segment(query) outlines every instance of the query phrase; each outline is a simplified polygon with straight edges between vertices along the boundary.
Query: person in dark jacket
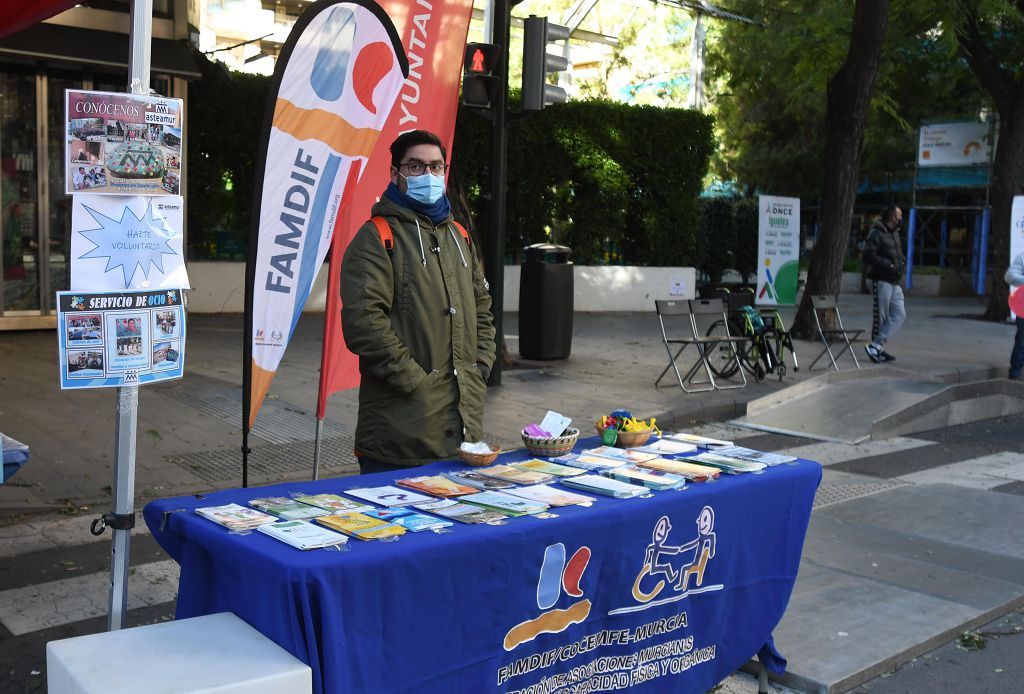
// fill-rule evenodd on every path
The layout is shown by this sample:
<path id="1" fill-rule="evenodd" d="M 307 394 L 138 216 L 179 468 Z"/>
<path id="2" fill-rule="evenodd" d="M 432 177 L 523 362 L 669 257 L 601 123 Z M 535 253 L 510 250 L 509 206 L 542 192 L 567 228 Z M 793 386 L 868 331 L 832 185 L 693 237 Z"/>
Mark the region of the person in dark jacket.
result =
<path id="1" fill-rule="evenodd" d="M 495 357 L 495 332 L 491 311 L 491 300 L 481 266 L 469 242 L 453 220 L 445 191 L 446 153 L 436 134 L 418 130 L 400 135 L 391 146 L 391 181 L 379 202 L 373 206 L 372 215 L 385 221 L 392 234 L 392 248 L 386 248 L 381 231 L 371 219 L 362 226 L 345 251 L 341 276 L 343 334 L 348 349 L 358 356 L 361 379 L 355 447 L 362 473 L 401 469 L 454 457 L 463 441 L 481 441 L 486 381 Z"/>
<path id="2" fill-rule="evenodd" d="M 893 204 L 885 209 L 880 217 L 873 225 L 866 240 L 863 254 L 866 276 L 872 282 L 873 310 L 872 341 L 864 347 L 870 359 L 876 363 L 894 361 L 894 357 L 885 350 L 886 344 L 902 325 L 906 317 L 904 294 L 900 282 L 906 267 L 906 262 L 901 243 L 900 232 L 902 221 L 902 210 Z"/>

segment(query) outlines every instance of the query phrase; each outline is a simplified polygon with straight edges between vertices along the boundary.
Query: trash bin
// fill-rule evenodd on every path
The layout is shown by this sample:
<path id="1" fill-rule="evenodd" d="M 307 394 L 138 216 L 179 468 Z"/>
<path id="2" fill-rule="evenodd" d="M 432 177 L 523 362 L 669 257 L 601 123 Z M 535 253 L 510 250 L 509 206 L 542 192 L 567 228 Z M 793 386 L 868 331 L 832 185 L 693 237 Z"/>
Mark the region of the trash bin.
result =
<path id="1" fill-rule="evenodd" d="M 572 250 L 568 247 L 550 244 L 534 244 L 524 248 L 524 258 L 521 270 L 519 312 L 519 351 L 524 358 L 542 360 L 567 358 L 571 351 L 574 306 L 573 265 L 569 258 Z"/>

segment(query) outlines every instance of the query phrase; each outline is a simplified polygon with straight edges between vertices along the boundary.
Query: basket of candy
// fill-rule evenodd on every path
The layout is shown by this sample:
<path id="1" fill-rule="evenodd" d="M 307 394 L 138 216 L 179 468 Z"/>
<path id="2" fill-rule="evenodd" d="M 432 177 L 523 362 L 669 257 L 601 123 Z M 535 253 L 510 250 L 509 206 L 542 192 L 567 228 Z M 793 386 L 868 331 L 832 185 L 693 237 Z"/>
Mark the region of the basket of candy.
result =
<path id="1" fill-rule="evenodd" d="M 571 451 L 575 445 L 579 435 L 579 429 L 574 427 L 567 427 L 561 435 L 553 437 L 535 436 L 527 433 L 525 429 L 520 432 L 524 445 L 530 453 L 537 456 L 552 457 L 563 455 Z"/>
<path id="2" fill-rule="evenodd" d="M 648 421 L 636 419 L 630 412 L 623 410 L 616 410 L 609 415 L 603 416 L 595 422 L 595 428 L 600 435 L 604 444 L 626 448 L 644 445 L 656 431 L 660 436 L 660 431 L 656 426 L 656 421 L 654 417 Z"/>

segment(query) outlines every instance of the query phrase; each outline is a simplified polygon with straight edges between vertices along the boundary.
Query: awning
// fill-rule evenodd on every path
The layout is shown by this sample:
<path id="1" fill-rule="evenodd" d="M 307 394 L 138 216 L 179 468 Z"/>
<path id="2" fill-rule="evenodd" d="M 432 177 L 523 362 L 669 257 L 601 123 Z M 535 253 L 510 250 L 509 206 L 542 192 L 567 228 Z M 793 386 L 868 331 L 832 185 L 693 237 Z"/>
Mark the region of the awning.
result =
<path id="1" fill-rule="evenodd" d="M 77 4 L 78 0 L 5 0 L 0 5 L 0 36 L 5 36 L 21 30 L 70 8 Z"/>
<path id="2" fill-rule="evenodd" d="M 0 58 L 6 56 L 44 60 L 51 60 L 111 68 L 127 71 L 129 54 L 129 36 L 125 34 L 42 23 L 0 40 Z M 154 38 L 152 42 L 151 71 L 186 78 L 201 78 L 200 73 L 192 57 L 188 42 Z"/>

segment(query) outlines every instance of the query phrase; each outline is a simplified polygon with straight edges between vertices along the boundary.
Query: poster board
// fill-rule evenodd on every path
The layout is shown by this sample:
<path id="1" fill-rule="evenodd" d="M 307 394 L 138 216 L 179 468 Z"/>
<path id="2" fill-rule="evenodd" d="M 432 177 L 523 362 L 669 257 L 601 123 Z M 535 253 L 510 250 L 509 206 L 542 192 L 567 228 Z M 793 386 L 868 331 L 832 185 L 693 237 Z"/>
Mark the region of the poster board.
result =
<path id="1" fill-rule="evenodd" d="M 1018 255 L 1024 252 L 1024 196 L 1015 196 L 1012 201 L 1010 231 L 1010 249 L 1009 260 L 1011 264 Z M 1024 294 L 1024 284 L 1015 289 L 1011 286 L 1011 297 L 1019 292 Z M 1018 314 L 1017 312 L 1011 312 L 1011 318 L 1015 319 Z M 1011 308 L 1015 302 L 1011 300 Z"/>
<path id="2" fill-rule="evenodd" d="M 181 99 L 123 93 L 76 90 L 65 90 L 65 192 L 69 194 L 84 193 L 126 195 L 180 195 L 183 153 L 182 147 L 183 103 Z"/>
<path id="3" fill-rule="evenodd" d="M 918 166 L 922 167 L 943 166 L 984 166 L 990 162 L 992 144 L 989 124 L 967 122 L 965 123 L 944 123 L 921 126 L 919 133 Z"/>
<path id="4" fill-rule="evenodd" d="M 117 387 L 145 384 L 182 377 L 186 331 L 184 310 L 180 290 L 150 290 L 127 292 L 57 292 L 60 381 L 62 389 Z"/>
<path id="5" fill-rule="evenodd" d="M 794 305 L 796 298 L 799 273 L 800 207 L 800 198 L 770 196 L 758 196 L 759 219 L 756 304 L 761 305 Z"/>

